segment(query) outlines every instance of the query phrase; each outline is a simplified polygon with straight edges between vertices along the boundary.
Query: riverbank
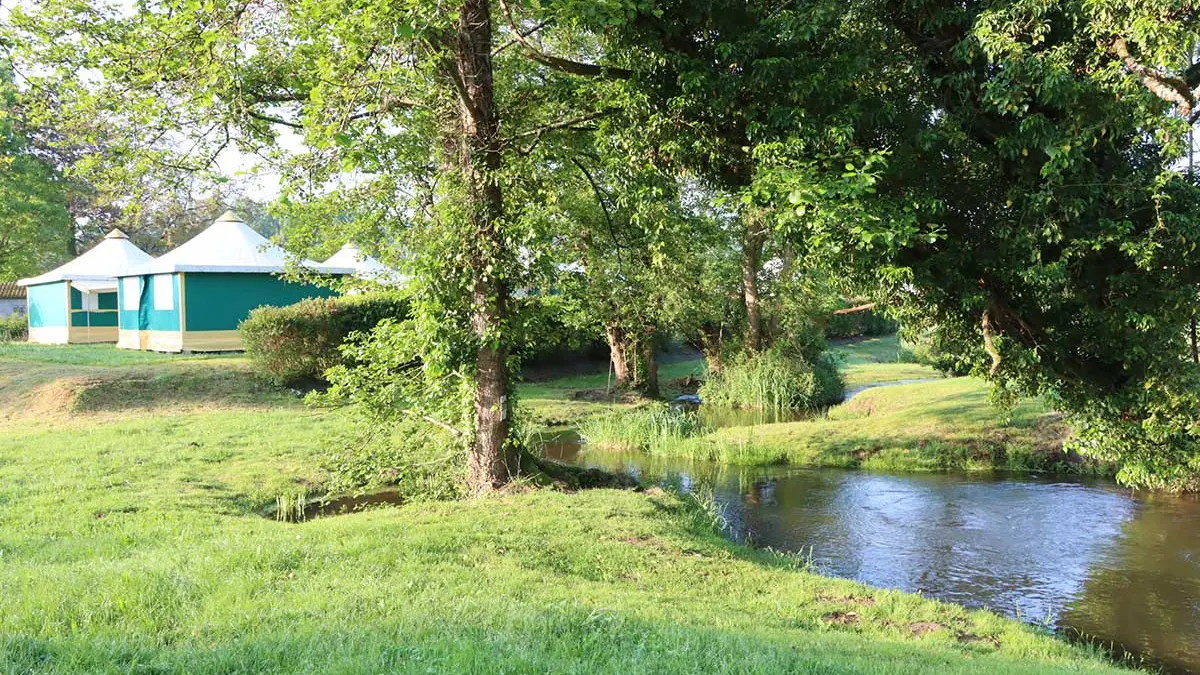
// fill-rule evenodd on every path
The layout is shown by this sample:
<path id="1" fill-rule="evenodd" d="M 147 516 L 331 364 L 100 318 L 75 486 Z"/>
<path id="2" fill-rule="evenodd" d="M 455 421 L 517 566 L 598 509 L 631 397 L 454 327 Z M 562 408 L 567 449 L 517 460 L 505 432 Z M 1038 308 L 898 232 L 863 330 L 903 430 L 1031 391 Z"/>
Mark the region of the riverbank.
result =
<path id="1" fill-rule="evenodd" d="M 738 465 L 778 465 L 850 468 L 880 471 L 1009 471 L 1111 476 L 1116 467 L 1063 451 L 1068 430 L 1058 415 L 1038 399 L 1024 399 L 1012 410 L 998 408 L 989 399 L 990 384 L 974 377 L 946 378 L 930 367 L 905 361 L 905 353 L 895 336 L 842 343 L 831 350 L 840 363 L 851 400 L 805 419 L 762 424 L 724 426 L 714 430 L 694 429 L 685 437 L 631 439 L 619 429 L 640 427 L 645 413 L 629 406 L 608 408 L 608 418 L 581 421 L 590 443 L 617 449 L 637 449 L 651 454 Z"/>
<path id="2" fill-rule="evenodd" d="M 465 502 L 417 503 L 291 524 L 261 516 L 279 494 L 322 491 L 321 460 L 351 425 L 342 411 L 307 408 L 286 392 L 246 389 L 236 357 L 216 365 L 170 358 L 160 364 L 79 365 L 44 359 L 6 362 L 0 368 L 0 401 L 13 406 L 61 388 L 66 409 L 30 416 L 11 409 L 0 430 L 0 672 L 43 674 L 155 672 L 218 673 L 406 672 L 747 673 L 1118 673 L 1096 650 L 1067 644 L 1028 626 L 990 614 L 811 574 L 803 558 L 756 551 L 730 543 L 715 533 L 710 515 L 685 498 L 663 492 L 530 490 Z M 200 382 L 202 389 L 155 408 L 131 390 L 184 391 Z M 98 405 L 94 385 L 114 398 Z M 223 397 L 231 386 L 242 398 Z"/>

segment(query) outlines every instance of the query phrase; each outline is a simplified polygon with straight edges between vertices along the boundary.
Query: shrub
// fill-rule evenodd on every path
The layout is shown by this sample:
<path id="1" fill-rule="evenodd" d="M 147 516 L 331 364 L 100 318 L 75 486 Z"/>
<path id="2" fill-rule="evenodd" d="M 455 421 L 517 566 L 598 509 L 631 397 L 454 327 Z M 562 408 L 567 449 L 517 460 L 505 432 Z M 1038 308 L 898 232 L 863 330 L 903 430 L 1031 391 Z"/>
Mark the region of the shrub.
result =
<path id="1" fill-rule="evenodd" d="M 28 336 L 27 323 L 27 317 L 22 314 L 13 314 L 8 317 L 0 318 L 0 342 L 9 341 L 22 341 L 26 340 Z"/>
<path id="2" fill-rule="evenodd" d="M 835 363 L 824 354 L 810 362 L 777 348 L 754 354 L 736 356 L 717 373 L 710 375 L 698 392 L 706 404 L 779 411 L 813 409 L 837 402 L 842 398 L 844 383 Z"/>
<path id="3" fill-rule="evenodd" d="M 332 496 L 368 492 L 384 488 L 393 488 L 406 500 L 451 499 L 461 496 L 465 449 L 461 442 L 440 429 L 430 427 L 413 418 L 399 417 L 386 432 L 349 436 L 325 454 L 321 464 L 328 476 L 326 486 Z"/>
<path id="4" fill-rule="evenodd" d="M 407 302 L 394 293 L 374 293 L 353 296 L 308 299 L 286 307 L 260 306 L 239 326 L 247 354 L 255 371 L 278 385 L 324 383 L 326 370 L 345 363 L 340 347 L 352 332 L 369 332 L 384 318 L 404 318 L 408 311 Z"/>

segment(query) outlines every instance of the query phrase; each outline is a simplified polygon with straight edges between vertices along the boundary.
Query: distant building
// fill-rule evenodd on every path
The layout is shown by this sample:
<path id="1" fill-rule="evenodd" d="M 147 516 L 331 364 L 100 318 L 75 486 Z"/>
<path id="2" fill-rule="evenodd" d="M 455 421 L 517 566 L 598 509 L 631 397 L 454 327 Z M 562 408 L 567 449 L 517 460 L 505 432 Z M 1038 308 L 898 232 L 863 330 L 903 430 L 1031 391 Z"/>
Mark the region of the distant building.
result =
<path id="1" fill-rule="evenodd" d="M 15 282 L 0 282 L 0 318 L 8 317 L 14 314 L 24 315 L 27 311 L 27 305 L 25 289 L 21 287 Z"/>
<path id="2" fill-rule="evenodd" d="M 130 242 L 122 231 L 114 229 L 96 246 L 68 263 L 39 276 L 20 280 L 17 284 L 26 288 L 28 305 L 29 342 L 49 344 L 117 342 L 117 276 L 135 266 L 149 262 L 153 258 Z"/>
<path id="3" fill-rule="evenodd" d="M 374 258 L 366 254 L 354 243 L 347 243 L 336 253 L 322 264 L 333 267 L 354 269 L 354 276 L 359 279 L 373 282 L 387 286 L 402 286 L 407 283 L 408 277 L 384 265 Z"/>
<path id="4" fill-rule="evenodd" d="M 119 275 L 119 348 L 170 352 L 193 351 L 238 351 L 244 348 L 238 326 L 253 309 L 263 305 L 286 306 L 307 298 L 333 295 L 335 291 L 315 285 L 291 281 L 279 276 L 287 269 L 287 253 L 251 228 L 230 210 L 211 226 L 185 243 L 154 260 Z M 337 267 L 302 259 L 299 266 L 322 274 L 349 275 L 356 271 L 351 267 Z"/>

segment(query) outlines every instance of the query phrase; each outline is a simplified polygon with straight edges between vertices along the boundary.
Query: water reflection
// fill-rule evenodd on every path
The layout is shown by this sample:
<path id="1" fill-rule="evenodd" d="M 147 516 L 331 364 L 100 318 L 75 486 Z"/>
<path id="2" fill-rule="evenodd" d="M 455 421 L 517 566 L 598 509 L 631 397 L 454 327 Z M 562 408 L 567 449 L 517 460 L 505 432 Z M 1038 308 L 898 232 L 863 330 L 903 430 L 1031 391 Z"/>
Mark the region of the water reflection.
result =
<path id="1" fill-rule="evenodd" d="M 723 506 L 732 537 L 758 545 L 809 553 L 822 571 L 879 586 L 914 591 L 972 607 L 984 607 L 1025 620 L 1044 622 L 1130 648 L 1175 669 L 1200 672 L 1200 502 L 1167 498 L 1142 500 L 1107 483 L 995 476 L 884 475 L 834 470 L 799 470 L 782 467 L 742 468 L 650 457 L 637 453 L 586 452 L 566 442 L 548 452 L 557 458 L 642 476 L 677 480 L 686 486 L 700 481 L 712 486 L 717 502 Z"/>

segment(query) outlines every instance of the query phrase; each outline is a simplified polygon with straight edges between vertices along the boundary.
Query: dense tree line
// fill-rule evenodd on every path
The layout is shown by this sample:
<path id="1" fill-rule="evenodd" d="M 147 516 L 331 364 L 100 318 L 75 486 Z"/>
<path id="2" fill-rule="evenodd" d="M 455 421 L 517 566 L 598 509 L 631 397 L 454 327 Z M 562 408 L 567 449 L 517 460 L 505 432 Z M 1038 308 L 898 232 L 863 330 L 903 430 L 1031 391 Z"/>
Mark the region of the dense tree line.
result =
<path id="1" fill-rule="evenodd" d="M 270 155 L 287 179 L 280 206 L 295 246 L 319 246 L 330 238 L 359 239 L 413 274 L 413 319 L 378 330 L 376 346 L 411 368 L 371 376 L 396 378 L 394 408 L 455 430 L 468 445 L 468 483 L 477 493 L 502 486 L 521 470 L 511 391 L 514 348 L 528 337 L 526 289 L 558 289 L 567 319 L 603 331 L 622 379 L 652 394 L 656 335 L 680 331 L 703 348 L 714 369 L 726 353 L 788 348 L 802 357 L 817 348 L 807 329 L 818 304 L 848 279 L 1008 393 L 1048 395 L 1079 424 L 1079 446 L 1123 459 L 1128 481 L 1177 488 L 1197 487 L 1200 373 L 1185 355 L 1199 276 L 1195 184 L 1173 168 L 1195 117 L 1200 75 L 1191 64 L 1198 18 L 1190 3 L 1166 0 L 864 0 L 859 2 L 694 0 L 379 2 L 231 0 L 167 0 L 122 10 L 60 0 L 11 11 L 5 44 L 16 61 L 34 64 L 23 87 L 51 93 L 64 138 L 53 147 L 84 143 L 95 124 L 105 127 L 105 148 L 74 159 L 73 172 L 100 186 L 137 176 L 199 175 L 229 146 Z M 283 132 L 302 138 L 301 151 L 279 143 Z"/>

